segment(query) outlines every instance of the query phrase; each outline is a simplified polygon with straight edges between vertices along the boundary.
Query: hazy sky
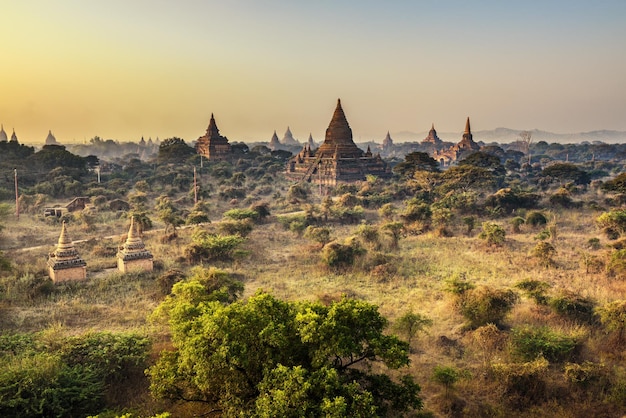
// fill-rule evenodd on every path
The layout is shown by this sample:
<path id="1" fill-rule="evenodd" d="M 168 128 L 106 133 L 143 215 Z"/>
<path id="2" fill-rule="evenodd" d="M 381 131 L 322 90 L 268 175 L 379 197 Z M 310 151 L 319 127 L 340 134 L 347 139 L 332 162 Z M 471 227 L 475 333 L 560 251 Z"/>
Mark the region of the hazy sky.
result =
<path id="1" fill-rule="evenodd" d="M 125 141 L 176 136 L 191 142 L 204 133 L 213 112 L 221 132 L 232 141 L 268 141 L 275 129 L 281 138 L 288 125 L 297 139 L 306 140 L 310 132 L 317 141 L 322 139 L 339 97 L 357 142 L 383 139 L 387 131 L 427 131 L 433 122 L 439 132 L 462 132 L 467 115 L 471 117 L 473 131 L 500 127 L 547 130 L 562 133 L 607 129 L 626 130 L 626 0 L 497 1 L 265 0 L 53 0 L 0 0 L 0 121 L 9 135 L 14 127 L 21 142 L 42 143 L 50 128 L 60 142 L 81 141 L 97 136 Z"/>

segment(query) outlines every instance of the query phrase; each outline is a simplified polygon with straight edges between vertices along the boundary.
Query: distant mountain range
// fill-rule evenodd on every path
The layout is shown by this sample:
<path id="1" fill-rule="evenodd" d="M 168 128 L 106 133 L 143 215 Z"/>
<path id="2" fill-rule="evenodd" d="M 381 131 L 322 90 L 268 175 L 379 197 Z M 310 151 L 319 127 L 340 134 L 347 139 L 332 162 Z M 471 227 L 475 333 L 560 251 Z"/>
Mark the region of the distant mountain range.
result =
<path id="1" fill-rule="evenodd" d="M 544 141 L 550 143 L 579 143 L 584 141 L 591 142 L 598 141 L 606 143 L 619 143 L 626 142 L 626 131 L 602 130 L 587 132 L 563 134 L 548 132 L 535 129 L 531 130 L 533 142 Z M 516 141 L 520 139 L 519 133 L 523 130 L 518 130 L 506 128 L 497 128 L 492 130 L 472 131 L 474 141 L 481 141 L 485 143 L 495 142 L 502 143 L 508 143 Z M 401 131 L 390 133 L 391 137 L 394 142 L 420 142 L 429 134 L 426 132 L 419 132 Z M 462 132 L 450 133 L 438 132 L 438 136 L 444 141 L 456 143 L 461 140 Z M 382 137 L 376 142 L 382 142 Z"/>

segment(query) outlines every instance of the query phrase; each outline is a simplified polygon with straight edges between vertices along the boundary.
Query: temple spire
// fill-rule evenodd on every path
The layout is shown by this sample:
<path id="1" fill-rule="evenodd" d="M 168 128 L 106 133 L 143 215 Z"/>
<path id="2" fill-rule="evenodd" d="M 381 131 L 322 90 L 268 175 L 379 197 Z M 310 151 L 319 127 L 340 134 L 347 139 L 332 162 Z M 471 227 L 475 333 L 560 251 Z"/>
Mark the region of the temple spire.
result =
<path id="1" fill-rule="evenodd" d="M 470 125 L 470 119 L 468 116 L 467 119 L 465 127 L 464 134 L 471 134 Z"/>

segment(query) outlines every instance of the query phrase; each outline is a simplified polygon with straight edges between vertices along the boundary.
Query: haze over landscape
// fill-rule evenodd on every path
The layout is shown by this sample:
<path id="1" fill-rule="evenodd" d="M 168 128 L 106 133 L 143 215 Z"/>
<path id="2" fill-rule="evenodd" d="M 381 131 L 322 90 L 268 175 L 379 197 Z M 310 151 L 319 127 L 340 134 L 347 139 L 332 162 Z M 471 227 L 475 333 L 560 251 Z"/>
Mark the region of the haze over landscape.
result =
<path id="1" fill-rule="evenodd" d="M 425 132 L 433 122 L 439 132 L 461 132 L 468 115 L 476 132 L 500 127 L 568 133 L 608 130 L 626 131 L 626 25 L 626 1 L 429 2 L 423 1 L 296 2 L 276 1 L 120 1 L 32 1 L 3 3 L 0 50 L 3 61 L 0 101 L 0 121 L 9 135 L 14 128 L 21 142 L 41 144 L 50 128 L 60 142 L 81 142 L 95 136 L 123 141 L 177 136 L 191 142 L 203 133 L 213 112 L 222 131 L 232 141 L 268 141 L 275 129 L 282 134 L 288 125 L 301 142 L 311 133 L 316 140 L 321 140 L 336 99 L 341 97 L 357 142 L 382 139 L 386 132 Z"/>

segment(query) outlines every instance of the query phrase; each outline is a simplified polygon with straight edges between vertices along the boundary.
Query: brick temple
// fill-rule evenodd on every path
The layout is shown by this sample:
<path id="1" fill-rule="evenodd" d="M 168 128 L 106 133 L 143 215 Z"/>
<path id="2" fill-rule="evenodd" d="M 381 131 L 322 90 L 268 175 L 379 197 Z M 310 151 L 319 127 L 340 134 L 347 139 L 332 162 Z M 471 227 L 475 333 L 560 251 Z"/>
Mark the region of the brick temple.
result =
<path id="1" fill-rule="evenodd" d="M 378 153 L 375 157 L 369 148 L 364 152 L 354 143 L 352 132 L 341 105 L 341 101 L 337 100 L 337 105 L 329 125 L 327 129 L 324 142 L 315 150 L 307 143 L 299 153 L 290 159 L 287 165 L 286 176 L 290 179 L 298 181 L 314 182 L 327 185 L 334 185 L 341 182 L 353 182 L 365 180 L 367 175 L 372 175 L 384 178 L 390 177 L 391 173 L 385 162 Z"/>
<path id="2" fill-rule="evenodd" d="M 199 137 L 196 142 L 195 148 L 197 153 L 200 154 L 210 160 L 227 160 L 231 155 L 231 146 L 228 141 L 227 137 L 220 135 L 219 130 L 216 124 L 215 119 L 213 114 L 211 114 L 209 125 L 204 136 Z"/>

